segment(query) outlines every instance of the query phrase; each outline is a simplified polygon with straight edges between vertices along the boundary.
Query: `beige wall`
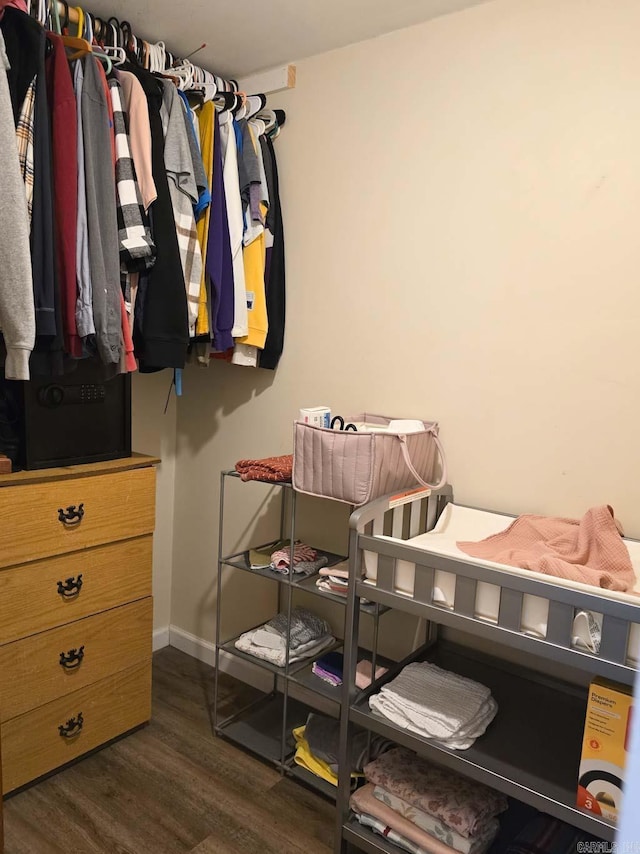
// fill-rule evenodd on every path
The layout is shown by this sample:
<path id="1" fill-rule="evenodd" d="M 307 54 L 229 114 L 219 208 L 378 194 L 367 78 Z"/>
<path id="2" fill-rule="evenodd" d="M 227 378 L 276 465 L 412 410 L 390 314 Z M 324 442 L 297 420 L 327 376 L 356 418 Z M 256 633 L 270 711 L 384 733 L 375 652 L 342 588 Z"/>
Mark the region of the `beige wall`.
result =
<path id="1" fill-rule="evenodd" d="M 577 515 L 594 503 L 610 502 L 630 535 L 640 536 L 640 354 L 640 50 L 640 4 L 635 0 L 501 0 L 299 63 L 297 89 L 277 98 L 289 116 L 277 146 L 286 221 L 288 320 L 285 356 L 276 375 L 214 363 L 209 370 L 188 369 L 178 415 L 172 601 L 172 624 L 212 640 L 219 471 L 239 458 L 289 452 L 292 420 L 300 405 L 326 404 L 343 413 L 365 410 L 438 419 L 449 458 L 450 476 L 459 501 L 514 513 L 529 511 Z M 270 589 L 237 576 L 226 583 L 233 628 L 242 629 L 274 607 Z M 229 541 L 232 546 L 255 515 L 264 522 L 256 487 L 239 485 Z"/>
<path id="2" fill-rule="evenodd" d="M 168 371 L 152 375 L 135 375 L 132 384 L 132 407 L 133 413 L 132 440 L 133 450 L 160 457 L 162 461 L 157 470 L 156 527 L 154 538 L 153 584 L 154 606 L 154 630 L 158 632 L 169 627 L 171 610 L 171 587 L 174 509 L 176 418 L 175 399 L 173 395 L 166 413 L 163 414 L 171 379 Z"/>

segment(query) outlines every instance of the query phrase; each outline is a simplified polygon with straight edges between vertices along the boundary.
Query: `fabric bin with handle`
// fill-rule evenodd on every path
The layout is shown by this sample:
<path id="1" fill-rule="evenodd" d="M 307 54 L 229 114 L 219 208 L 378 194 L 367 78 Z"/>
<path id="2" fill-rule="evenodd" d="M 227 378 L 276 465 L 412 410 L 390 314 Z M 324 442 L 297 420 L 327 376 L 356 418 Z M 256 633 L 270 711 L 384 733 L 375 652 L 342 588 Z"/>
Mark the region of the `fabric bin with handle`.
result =
<path id="1" fill-rule="evenodd" d="M 401 433 L 378 430 L 353 432 L 316 427 L 296 420 L 294 428 L 293 488 L 298 492 L 332 499 L 356 506 L 362 505 L 386 494 L 418 485 L 428 488 L 439 488 L 446 482 L 447 472 L 443 449 L 438 437 L 438 423 L 424 421 L 424 431 L 412 433 Z M 395 419 L 366 413 L 349 417 L 348 422 L 362 423 L 385 428 Z M 434 482 L 439 453 L 440 459 L 440 478 Z"/>

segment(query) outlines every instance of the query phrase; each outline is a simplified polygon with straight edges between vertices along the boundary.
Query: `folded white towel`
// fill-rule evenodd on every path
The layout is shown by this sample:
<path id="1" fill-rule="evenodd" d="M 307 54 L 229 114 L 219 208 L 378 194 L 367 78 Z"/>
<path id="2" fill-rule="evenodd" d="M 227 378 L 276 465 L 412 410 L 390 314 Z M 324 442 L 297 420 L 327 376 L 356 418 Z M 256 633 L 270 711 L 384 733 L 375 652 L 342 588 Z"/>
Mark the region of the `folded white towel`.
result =
<path id="1" fill-rule="evenodd" d="M 266 625 L 254 631 L 251 641 L 253 645 L 275 649 L 284 650 L 286 647 L 286 639 Z"/>
<path id="2" fill-rule="evenodd" d="M 248 654 L 269 662 L 279 667 L 284 667 L 286 659 L 286 649 L 275 649 L 255 644 L 253 638 L 257 630 L 252 630 L 241 635 L 235 642 L 236 648 Z M 325 635 L 320 638 L 298 646 L 294 651 L 290 651 L 289 663 L 293 663 L 299 660 L 312 657 L 334 643 L 335 638 L 331 635 Z"/>
<path id="3" fill-rule="evenodd" d="M 488 688 L 478 683 L 442 669 L 430 663 L 411 663 L 393 680 L 382 688 L 379 694 L 372 696 L 369 701 L 371 708 L 403 728 L 435 740 L 453 749 L 467 749 L 485 730 L 497 713 L 497 705 Z"/>

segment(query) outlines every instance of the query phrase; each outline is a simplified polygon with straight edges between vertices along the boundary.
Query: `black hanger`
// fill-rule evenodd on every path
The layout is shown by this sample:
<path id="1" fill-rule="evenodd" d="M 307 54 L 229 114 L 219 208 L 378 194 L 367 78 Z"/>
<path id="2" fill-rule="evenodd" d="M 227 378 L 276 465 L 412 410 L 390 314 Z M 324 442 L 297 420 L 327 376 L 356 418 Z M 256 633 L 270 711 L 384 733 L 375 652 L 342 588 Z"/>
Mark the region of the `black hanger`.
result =
<path id="1" fill-rule="evenodd" d="M 286 119 L 286 115 L 285 111 L 280 109 L 275 109 L 275 114 L 278 127 L 284 126 Z"/>
<path id="2" fill-rule="evenodd" d="M 107 24 L 109 32 L 113 40 L 113 44 L 110 46 L 117 47 L 122 47 L 121 41 L 122 35 L 121 26 L 119 21 L 114 15 L 108 19 Z"/>
<path id="3" fill-rule="evenodd" d="M 89 13 L 85 12 L 85 16 L 89 18 L 92 23 L 93 27 L 93 32 L 94 38 L 97 43 L 101 43 L 103 39 L 104 21 L 103 23 L 102 19 Z"/>
<path id="4" fill-rule="evenodd" d="M 61 22 L 61 31 L 63 35 L 68 35 L 69 17 L 69 5 L 67 0 L 61 0 L 64 9 L 63 16 Z"/>
<path id="5" fill-rule="evenodd" d="M 224 91 L 218 91 L 214 99 L 217 104 L 221 104 L 224 110 L 230 110 L 232 111 L 237 108 L 238 99 L 235 93 Z"/>

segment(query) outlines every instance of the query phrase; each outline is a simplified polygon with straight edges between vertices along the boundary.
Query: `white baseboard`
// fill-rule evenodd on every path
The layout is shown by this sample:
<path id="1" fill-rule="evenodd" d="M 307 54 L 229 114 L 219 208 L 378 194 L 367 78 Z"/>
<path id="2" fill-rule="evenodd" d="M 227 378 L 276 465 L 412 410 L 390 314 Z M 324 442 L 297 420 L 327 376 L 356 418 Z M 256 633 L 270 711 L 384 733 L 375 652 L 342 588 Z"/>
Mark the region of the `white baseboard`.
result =
<path id="1" fill-rule="evenodd" d="M 154 652 L 170 645 L 170 627 L 166 626 L 153 631 L 153 643 L 152 648 Z"/>
<path id="2" fill-rule="evenodd" d="M 240 658 L 221 650 L 220 655 L 220 670 L 239 679 L 244 682 L 264 691 L 272 690 L 272 678 L 268 672 Z M 168 645 L 173 647 L 211 666 L 215 666 L 215 644 L 172 625 L 168 627 Z"/>

